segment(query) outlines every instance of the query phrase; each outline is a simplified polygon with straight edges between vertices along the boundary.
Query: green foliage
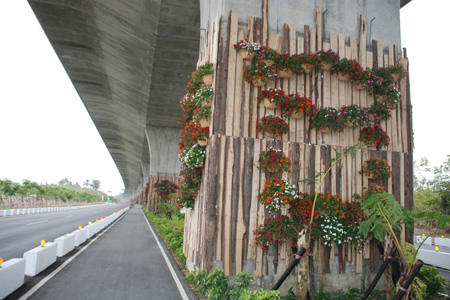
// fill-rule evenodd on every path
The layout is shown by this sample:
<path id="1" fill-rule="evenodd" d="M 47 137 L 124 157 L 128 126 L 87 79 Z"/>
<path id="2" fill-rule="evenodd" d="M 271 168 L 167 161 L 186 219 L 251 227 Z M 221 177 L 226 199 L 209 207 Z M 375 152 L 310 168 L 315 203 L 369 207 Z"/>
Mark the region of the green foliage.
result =
<path id="1" fill-rule="evenodd" d="M 378 193 L 369 197 L 363 201 L 361 208 L 366 211 L 366 215 L 368 218 L 361 223 L 360 232 L 363 236 L 367 238 L 371 232 L 372 232 L 375 239 L 381 242 L 384 242 L 386 232 L 392 236 L 393 234 L 393 230 L 401 230 L 400 224 L 402 223 L 411 224 L 413 220 L 407 209 L 398 203 L 393 195 L 388 193 Z"/>
<path id="2" fill-rule="evenodd" d="M 183 241 L 184 231 L 182 230 L 184 226 L 184 218 L 179 218 L 177 215 L 173 216 L 171 220 L 163 216 L 159 216 L 155 215 L 149 211 L 145 211 L 147 216 L 162 238 L 165 242 L 168 248 L 177 258 L 180 263 L 185 267 L 186 259 L 183 253 Z"/>
<path id="3" fill-rule="evenodd" d="M 69 201 L 82 202 L 80 201 L 93 202 L 100 201 L 102 197 L 98 193 L 88 189 L 77 188 L 73 185 L 43 185 L 24 179 L 22 184 L 13 182 L 10 180 L 6 179 L 4 180 L 0 180 L 0 194 L 11 197 L 13 196 L 32 197 L 37 200 L 46 199 L 59 200 L 65 202 Z"/>
<path id="4" fill-rule="evenodd" d="M 202 297 L 205 297 L 209 300 L 265 300 L 275 300 L 282 299 L 279 291 L 270 291 L 262 289 L 258 291 L 252 291 L 249 286 L 253 279 L 250 275 L 250 273 L 239 273 L 236 277 L 236 281 L 232 286 L 228 287 L 228 280 L 223 271 L 215 269 L 208 274 L 206 270 L 196 270 L 190 273 L 186 276 L 186 280 L 192 287 L 196 294 Z M 291 297 L 293 296 L 292 290 L 289 295 L 283 298 L 284 300 L 295 299 Z"/>
<path id="5" fill-rule="evenodd" d="M 427 267 L 423 267 L 420 271 L 417 276 L 426 286 L 425 295 L 424 299 L 433 299 L 433 297 L 438 297 L 439 293 L 443 293 L 446 282 L 445 278 L 440 276 L 438 270 L 432 266 Z"/>
<path id="6" fill-rule="evenodd" d="M 364 287 L 360 289 L 356 288 L 352 288 L 348 287 L 347 291 L 340 290 L 332 292 L 324 292 L 322 288 L 319 292 L 315 294 L 315 300 L 346 300 L 361 299 L 364 295 L 367 289 Z M 377 300 L 382 300 L 386 299 L 385 292 L 377 289 L 374 289 L 371 293 L 368 299 Z"/>

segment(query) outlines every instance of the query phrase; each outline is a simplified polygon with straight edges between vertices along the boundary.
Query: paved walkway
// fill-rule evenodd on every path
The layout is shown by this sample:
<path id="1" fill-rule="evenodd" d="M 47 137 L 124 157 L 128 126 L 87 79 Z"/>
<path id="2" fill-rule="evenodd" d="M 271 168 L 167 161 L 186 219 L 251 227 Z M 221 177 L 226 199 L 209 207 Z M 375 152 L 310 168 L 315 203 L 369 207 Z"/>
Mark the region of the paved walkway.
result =
<path id="1" fill-rule="evenodd" d="M 19 299 L 71 299 L 95 300 L 104 299 L 118 300 L 131 299 L 135 300 L 142 299 L 168 299 L 172 300 L 183 299 L 196 299 L 185 284 L 181 272 L 168 253 L 165 259 L 139 205 L 131 209 L 114 225 L 106 231 L 84 250 L 80 253 L 53 277 L 44 279 L 48 281 L 28 297 L 23 297 Z M 167 265 L 166 260 L 170 262 L 171 268 Z"/>

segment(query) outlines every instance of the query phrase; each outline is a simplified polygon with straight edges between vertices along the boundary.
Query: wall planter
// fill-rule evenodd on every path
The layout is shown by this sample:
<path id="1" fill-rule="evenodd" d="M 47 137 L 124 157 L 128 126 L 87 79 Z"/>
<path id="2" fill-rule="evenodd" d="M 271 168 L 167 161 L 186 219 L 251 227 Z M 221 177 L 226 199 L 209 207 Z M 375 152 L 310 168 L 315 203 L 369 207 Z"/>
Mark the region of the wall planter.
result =
<path id="1" fill-rule="evenodd" d="M 330 63 L 323 63 L 321 66 L 322 70 L 326 71 L 330 71 L 332 67 L 332 64 Z"/>
<path id="2" fill-rule="evenodd" d="M 210 122 L 210 118 L 204 118 L 199 121 L 199 125 L 203 128 L 209 127 Z"/>
<path id="3" fill-rule="evenodd" d="M 345 74 L 343 74 L 339 73 L 338 75 L 338 79 L 341 81 L 349 81 L 350 79 L 349 75 Z"/>
<path id="4" fill-rule="evenodd" d="M 272 102 L 269 102 L 271 101 L 267 98 L 265 98 L 263 102 L 264 107 L 267 108 L 271 109 L 275 109 L 277 108 L 277 104 Z"/>
<path id="5" fill-rule="evenodd" d="M 205 86 L 212 86 L 213 82 L 213 74 L 208 74 L 204 76 L 203 77 L 202 79 Z"/>
<path id="6" fill-rule="evenodd" d="M 281 78 L 290 78 L 293 74 L 293 72 L 291 70 L 287 69 L 280 69 L 278 72 L 278 76 Z"/>
<path id="7" fill-rule="evenodd" d="M 200 140 L 197 141 L 198 145 L 202 147 L 206 147 L 208 144 L 208 139 L 204 138 L 206 139 Z"/>
<path id="8" fill-rule="evenodd" d="M 257 54 L 254 52 L 250 52 L 252 53 L 246 52 L 248 51 L 244 49 L 240 49 L 238 53 L 239 53 L 239 56 L 245 60 L 250 60 Z"/>

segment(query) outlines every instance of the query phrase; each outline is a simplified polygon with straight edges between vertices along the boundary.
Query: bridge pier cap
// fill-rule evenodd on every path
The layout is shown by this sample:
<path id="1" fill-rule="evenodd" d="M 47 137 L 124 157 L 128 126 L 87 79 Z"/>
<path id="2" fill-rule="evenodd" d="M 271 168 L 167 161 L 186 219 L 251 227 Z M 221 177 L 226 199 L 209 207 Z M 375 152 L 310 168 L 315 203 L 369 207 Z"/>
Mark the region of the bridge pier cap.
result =
<path id="1" fill-rule="evenodd" d="M 326 42 L 331 32 L 341 33 L 345 36 L 359 36 L 360 15 L 367 16 L 367 45 L 370 50 L 372 40 L 381 40 L 386 47 L 390 44 L 397 44 L 401 50 L 400 19 L 400 0 L 394 0 L 314 0 L 268 0 L 268 17 L 269 33 L 277 34 L 283 32 L 283 24 L 294 24 L 298 33 L 303 35 L 304 25 L 309 25 L 311 29 L 316 26 L 316 6 L 322 7 L 323 17 L 323 36 Z M 222 22 L 227 22 L 230 10 L 239 15 L 239 25 L 247 24 L 249 16 L 261 17 L 263 0 L 200 0 L 201 18 L 201 28 L 205 28 L 215 20 L 217 14 L 221 15 Z"/>

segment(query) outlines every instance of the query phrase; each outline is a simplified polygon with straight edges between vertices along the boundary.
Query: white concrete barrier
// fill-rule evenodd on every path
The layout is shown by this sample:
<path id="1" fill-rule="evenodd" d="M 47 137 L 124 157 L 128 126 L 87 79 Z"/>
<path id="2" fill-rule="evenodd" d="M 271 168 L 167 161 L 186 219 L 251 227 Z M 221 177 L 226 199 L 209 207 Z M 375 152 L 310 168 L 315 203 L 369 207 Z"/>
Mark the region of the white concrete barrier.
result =
<path id="1" fill-rule="evenodd" d="M 49 242 L 43 246 L 39 246 L 24 253 L 24 258 L 26 261 L 25 275 L 34 276 L 41 272 L 56 261 L 57 257 L 57 247 L 56 243 Z"/>
<path id="2" fill-rule="evenodd" d="M 450 269 L 450 253 L 446 253 L 434 250 L 420 249 L 417 258 L 422 260 L 424 263 L 432 265 L 438 267 L 446 269 Z"/>
<path id="3" fill-rule="evenodd" d="M 0 267 L 0 300 L 6 297 L 18 288 L 23 285 L 24 281 L 25 267 L 26 263 L 24 259 L 20 258 L 15 258 L 7 261 L 3 263 Z"/>
<path id="4" fill-rule="evenodd" d="M 86 238 L 89 239 L 95 234 L 95 229 L 93 225 L 88 225 L 84 228 L 87 230 Z"/>
<path id="5" fill-rule="evenodd" d="M 54 241 L 57 245 L 57 256 L 60 257 L 64 256 L 75 248 L 75 235 L 73 234 L 68 234 L 55 239 Z"/>
<path id="6" fill-rule="evenodd" d="M 438 237 L 434 238 L 434 245 L 438 246 L 442 246 L 449 247 L 450 249 L 450 239 L 442 238 L 436 238 Z"/>

